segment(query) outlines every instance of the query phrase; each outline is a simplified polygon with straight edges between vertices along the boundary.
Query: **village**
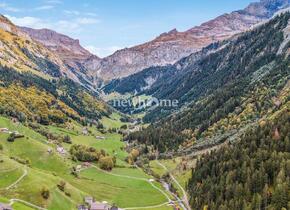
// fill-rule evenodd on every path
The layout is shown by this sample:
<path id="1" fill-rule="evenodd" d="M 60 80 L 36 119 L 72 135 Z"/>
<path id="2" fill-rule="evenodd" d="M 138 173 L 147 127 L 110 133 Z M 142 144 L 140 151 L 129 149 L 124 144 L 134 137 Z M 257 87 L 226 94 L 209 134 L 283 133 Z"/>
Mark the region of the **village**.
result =
<path id="1" fill-rule="evenodd" d="M 95 201 L 93 197 L 85 197 L 84 200 L 84 204 L 79 204 L 81 205 L 76 206 L 77 210 L 123 210 L 114 205 L 114 203 L 111 207 L 107 202 L 104 202 L 100 203 Z M 9 204 L 0 203 L 0 210 L 13 210 L 12 206 Z"/>
<path id="2" fill-rule="evenodd" d="M 116 204 L 110 205 L 105 201 L 101 202 L 98 202 L 92 197 L 88 196 L 84 198 L 84 200 L 83 204 L 76 205 L 76 209 L 81 210 L 122 210 L 115 205 Z M 23 138 L 24 136 L 17 131 L 13 131 L 8 128 L 0 128 L 0 133 L 4 133 L 8 134 L 16 139 L 17 138 Z M 68 152 L 62 145 L 56 142 L 49 142 L 56 145 L 55 150 L 58 154 L 62 156 L 67 156 Z M 80 165 L 76 165 L 76 171 L 79 172 L 85 169 L 90 167 L 92 165 L 88 162 L 84 162 Z M 0 203 L 0 210 L 13 210 L 13 207 L 9 204 Z M 85 126 L 82 130 L 82 135 L 89 135 L 89 131 Z M 96 135 L 94 139 L 101 141 L 107 139 L 103 136 L 100 136 Z M 54 151 L 53 147 L 47 149 L 47 153 L 52 155 Z"/>
<path id="3" fill-rule="evenodd" d="M 23 137 L 23 135 L 22 135 L 17 131 L 11 131 L 7 128 L 0 128 L 0 132 L 2 133 L 13 134 L 16 136 L 19 136 Z"/>
<path id="4" fill-rule="evenodd" d="M 106 202 L 105 201 L 101 203 L 100 202 L 96 202 L 93 197 L 92 197 L 89 196 L 84 198 L 84 203 L 86 204 L 81 204 L 77 206 L 77 209 L 80 210 L 123 210 L 119 208 L 114 204 L 111 206 Z"/>
<path id="5" fill-rule="evenodd" d="M 6 204 L 0 203 L 0 210 L 13 210 L 13 208 L 8 204 Z"/>
<path id="6" fill-rule="evenodd" d="M 114 204 L 103 201 L 97 201 L 93 196 L 89 195 L 84 197 L 82 202 L 75 204 L 75 209 L 80 210 L 123 210 Z M 62 144 L 63 142 L 53 138 L 48 138 L 46 144 L 51 145 L 47 147 L 46 151 L 51 157 L 55 153 L 65 158 L 69 156 L 69 150 Z M 19 132 L 19 131 L 4 127 L 0 128 L 0 133 L 9 134 L 8 140 L 13 135 L 13 141 L 17 139 L 23 139 L 24 135 Z M 108 139 L 101 134 L 92 134 L 88 128 L 88 127 L 83 126 L 79 132 L 80 135 L 85 136 L 93 136 L 96 141 L 105 141 Z M 135 124 L 128 125 L 121 127 L 123 128 L 113 131 L 122 134 L 127 133 L 140 129 L 135 121 Z M 74 172 L 79 173 L 84 170 L 91 168 L 92 164 L 89 162 L 85 161 L 73 167 Z M 0 203 L 0 210 L 14 210 L 13 202 L 9 204 L 7 203 Z M 149 182 L 153 182 L 154 180 L 150 178 Z M 18 122 L 12 121 L 16 124 Z M 29 139 L 29 137 L 25 138 L 25 139 Z"/>

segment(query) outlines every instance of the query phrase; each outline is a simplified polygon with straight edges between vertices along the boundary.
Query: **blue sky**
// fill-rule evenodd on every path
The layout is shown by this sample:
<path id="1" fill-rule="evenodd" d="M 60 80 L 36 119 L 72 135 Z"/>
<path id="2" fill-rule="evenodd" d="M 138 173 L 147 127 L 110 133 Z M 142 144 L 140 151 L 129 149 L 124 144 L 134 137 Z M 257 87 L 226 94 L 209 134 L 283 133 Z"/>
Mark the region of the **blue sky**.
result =
<path id="1" fill-rule="evenodd" d="M 48 28 L 65 34 L 75 38 L 79 39 L 82 45 L 101 57 L 105 56 L 120 48 L 128 47 L 142 43 L 153 39 L 160 34 L 175 28 L 179 31 L 183 31 L 200 24 L 219 15 L 246 7 L 250 3 L 258 0 L 241 0 L 237 1 L 231 0 L 69 0 L 9 0 L 5 1 L 0 0 L 0 13 L 9 17 L 15 24 L 36 28 Z"/>

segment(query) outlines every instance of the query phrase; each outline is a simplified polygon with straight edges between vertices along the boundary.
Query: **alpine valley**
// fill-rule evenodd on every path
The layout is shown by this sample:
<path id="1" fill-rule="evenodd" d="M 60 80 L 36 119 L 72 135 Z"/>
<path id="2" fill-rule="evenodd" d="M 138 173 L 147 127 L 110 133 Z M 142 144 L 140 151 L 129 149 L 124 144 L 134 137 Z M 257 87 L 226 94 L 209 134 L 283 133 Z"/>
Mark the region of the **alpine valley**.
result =
<path id="1" fill-rule="evenodd" d="M 146 210 L 167 210 L 171 209 L 194 210 L 290 210 L 290 19 L 290 0 L 261 0 L 243 9 L 226 14 L 182 32 L 175 29 L 164 33 L 152 40 L 136 46 L 119 50 L 107 57 L 101 58 L 82 47 L 79 41 L 49 29 L 36 29 L 17 26 L 4 15 L 0 15 L 0 210 L 76 210 Z M 158 104 L 158 101 L 177 102 L 174 106 Z"/>

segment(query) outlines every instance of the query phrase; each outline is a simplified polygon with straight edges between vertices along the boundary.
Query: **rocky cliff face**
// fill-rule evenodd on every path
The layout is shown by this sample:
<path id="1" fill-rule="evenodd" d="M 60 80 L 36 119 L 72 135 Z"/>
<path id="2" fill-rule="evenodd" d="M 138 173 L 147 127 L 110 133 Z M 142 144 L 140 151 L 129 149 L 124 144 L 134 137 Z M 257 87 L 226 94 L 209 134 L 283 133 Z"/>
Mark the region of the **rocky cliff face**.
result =
<path id="1" fill-rule="evenodd" d="M 153 66 L 160 66 L 174 63 L 180 59 L 190 54 L 200 50 L 211 43 L 229 38 L 235 34 L 242 32 L 262 21 L 266 20 L 271 17 L 274 13 L 283 8 L 289 6 L 289 0 L 261 0 L 260 2 L 251 4 L 243 10 L 233 12 L 229 14 L 225 14 L 218 17 L 199 26 L 190 29 L 184 32 L 179 32 L 175 29 L 167 33 L 161 34 L 160 36 L 153 40 L 144 44 L 130 48 L 123 49 L 114 53 L 114 54 L 101 60 L 95 64 L 92 74 L 105 80 L 109 80 L 117 78 L 125 77 L 140 71 L 145 68 Z"/>
<path id="2" fill-rule="evenodd" d="M 257 24 L 270 18 L 278 11 L 289 6 L 289 0 L 262 0 L 259 2 L 250 4 L 247 8 L 227 14 L 222 15 L 199 26 L 194 27 L 184 32 L 180 32 L 175 29 L 162 34 L 153 40 L 148 42 L 131 48 L 127 48 L 117 51 L 112 55 L 102 59 L 90 53 L 79 45 L 79 41 L 70 38 L 66 36 L 47 29 L 36 30 L 27 28 L 21 28 L 21 31 L 26 33 L 35 40 L 39 42 L 57 54 L 60 58 L 77 76 L 81 80 L 91 85 L 99 85 L 102 80 L 107 81 L 128 76 L 138 72 L 146 68 L 154 66 L 162 66 L 175 63 L 182 58 L 200 50 L 206 46 L 214 42 L 226 39 L 236 34 L 240 33 L 249 29 Z"/>
<path id="3" fill-rule="evenodd" d="M 78 66 L 79 64 L 83 64 L 86 60 L 90 58 L 91 59 L 93 58 L 97 60 L 100 59 L 96 56 L 93 56 L 90 52 L 85 49 L 80 45 L 79 40 L 73 39 L 67 36 L 48 29 L 33 29 L 25 27 L 20 27 L 21 31 L 28 34 L 31 38 L 41 43 L 52 51 L 56 53 L 66 64 L 75 68 L 79 68 Z"/>
<path id="4" fill-rule="evenodd" d="M 20 71 L 29 71 L 47 78 L 47 74 L 52 77 L 56 77 L 67 76 L 75 81 L 79 81 L 77 77 L 70 71 L 58 56 L 54 53 L 41 44 L 35 41 L 22 31 L 5 17 L 0 15 L 0 64 Z"/>
<path id="5" fill-rule="evenodd" d="M 94 67 L 91 63 L 100 62 L 100 58 L 92 54 L 88 51 L 82 47 L 77 39 L 73 39 L 67 36 L 48 29 L 33 29 L 25 27 L 19 27 L 20 31 L 24 33 L 29 35 L 33 39 L 40 43 L 56 54 L 70 70 L 74 73 L 81 83 L 85 83 L 86 87 L 87 86 L 93 87 L 93 80 L 90 73 L 96 71 Z M 90 72 L 87 69 L 91 68 Z M 95 80 L 97 84 L 97 79 L 93 79 Z"/>

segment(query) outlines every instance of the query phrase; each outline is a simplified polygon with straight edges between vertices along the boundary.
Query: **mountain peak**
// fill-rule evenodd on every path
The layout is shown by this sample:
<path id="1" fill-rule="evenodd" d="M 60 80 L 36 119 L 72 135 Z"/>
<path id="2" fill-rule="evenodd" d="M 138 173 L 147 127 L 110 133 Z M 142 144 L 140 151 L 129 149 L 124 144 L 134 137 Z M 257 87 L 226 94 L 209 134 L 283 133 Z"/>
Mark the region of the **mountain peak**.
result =
<path id="1" fill-rule="evenodd" d="M 55 31 L 48 29 L 33 29 L 25 27 L 20 27 L 21 30 L 26 33 L 32 38 L 37 41 L 41 43 L 53 51 L 57 52 L 61 57 L 63 57 L 67 58 L 68 56 L 72 56 L 73 58 L 82 59 L 86 59 L 91 56 L 91 53 L 85 49 L 81 46 L 78 39 L 73 39 L 65 35 L 58 33 Z"/>
<path id="2" fill-rule="evenodd" d="M 274 15 L 274 13 L 281 9 L 283 9 L 289 6 L 289 0 L 262 0 L 259 2 L 251 3 L 244 11 L 249 14 L 252 15 L 258 16 L 260 17 L 269 18 Z"/>
<path id="3" fill-rule="evenodd" d="M 11 25 L 14 25 L 8 18 L 3 15 L 0 14 L 0 22 L 3 23 L 1 22 L 5 23 L 4 22 Z"/>
<path id="4" fill-rule="evenodd" d="M 8 32 L 21 36 L 23 36 L 27 38 L 28 38 L 28 36 L 17 28 L 18 27 L 14 25 L 8 18 L 3 15 L 0 14 L 0 29 L 1 29 Z"/>
<path id="5" fill-rule="evenodd" d="M 174 35 L 178 33 L 177 29 L 175 28 L 171 30 L 168 32 L 163 34 L 170 35 Z"/>
<path id="6" fill-rule="evenodd" d="M 263 0 L 251 4 L 243 10 L 235 11 L 231 13 L 225 14 L 207 22 L 183 32 L 179 32 L 175 29 L 165 33 L 163 33 L 153 40 L 143 44 L 130 48 L 121 50 L 106 58 L 98 65 L 98 69 L 96 70 L 103 79 L 108 80 L 127 76 L 138 72 L 146 68 L 153 66 L 162 66 L 175 63 L 182 58 L 200 50 L 213 42 L 224 40 L 231 37 L 236 34 L 241 33 L 245 31 L 259 23 L 269 19 L 278 11 L 289 6 L 289 0 Z"/>

